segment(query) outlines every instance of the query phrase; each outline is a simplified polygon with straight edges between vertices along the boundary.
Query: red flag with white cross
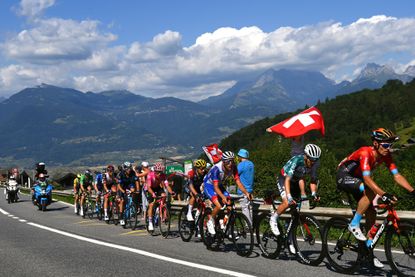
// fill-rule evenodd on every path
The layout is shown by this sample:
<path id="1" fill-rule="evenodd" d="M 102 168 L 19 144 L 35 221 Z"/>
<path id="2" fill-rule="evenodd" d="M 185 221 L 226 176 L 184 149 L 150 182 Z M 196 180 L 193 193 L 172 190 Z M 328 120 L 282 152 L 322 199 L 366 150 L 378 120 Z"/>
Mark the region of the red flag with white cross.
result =
<path id="1" fill-rule="evenodd" d="M 219 149 L 217 144 L 210 144 L 212 145 L 204 146 L 202 148 L 212 164 L 214 164 L 220 161 L 222 156 L 222 151 Z"/>
<path id="2" fill-rule="evenodd" d="M 288 138 L 302 135 L 306 133 L 311 130 L 319 130 L 324 137 L 325 131 L 324 120 L 322 114 L 316 107 L 312 107 L 300 113 L 277 124 L 267 128 L 267 132 L 274 132 L 280 134 L 286 138 Z"/>

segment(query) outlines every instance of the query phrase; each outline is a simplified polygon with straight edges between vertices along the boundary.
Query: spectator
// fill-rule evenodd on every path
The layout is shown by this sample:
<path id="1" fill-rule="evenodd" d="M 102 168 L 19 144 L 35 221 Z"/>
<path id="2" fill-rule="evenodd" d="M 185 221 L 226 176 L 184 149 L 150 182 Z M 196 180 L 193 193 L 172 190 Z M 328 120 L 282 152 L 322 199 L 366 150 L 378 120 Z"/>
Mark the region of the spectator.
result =
<path id="1" fill-rule="evenodd" d="M 244 149 L 240 149 L 237 155 L 240 160 L 240 162 L 237 167 L 240 180 L 243 185 L 248 193 L 252 195 L 254 187 L 254 166 L 253 162 L 249 160 L 249 152 Z M 251 203 L 245 195 L 240 201 L 242 212 L 250 221 L 252 224 L 252 208 Z M 243 195 L 243 193 L 238 187 L 237 194 L 239 195 Z"/>

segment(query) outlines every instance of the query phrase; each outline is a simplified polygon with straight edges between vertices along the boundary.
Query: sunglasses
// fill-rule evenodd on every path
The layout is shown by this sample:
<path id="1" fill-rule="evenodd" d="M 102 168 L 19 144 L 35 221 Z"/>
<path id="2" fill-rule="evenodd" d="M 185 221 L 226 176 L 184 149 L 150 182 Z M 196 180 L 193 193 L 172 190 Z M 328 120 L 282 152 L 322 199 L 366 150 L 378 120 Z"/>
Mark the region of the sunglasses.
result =
<path id="1" fill-rule="evenodd" d="M 223 161 L 223 163 L 228 165 L 234 163 L 234 161 L 232 160 L 226 160 L 228 161 Z"/>
<path id="2" fill-rule="evenodd" d="M 381 148 L 387 149 L 391 148 L 393 144 L 391 143 L 378 143 L 383 147 Z"/>

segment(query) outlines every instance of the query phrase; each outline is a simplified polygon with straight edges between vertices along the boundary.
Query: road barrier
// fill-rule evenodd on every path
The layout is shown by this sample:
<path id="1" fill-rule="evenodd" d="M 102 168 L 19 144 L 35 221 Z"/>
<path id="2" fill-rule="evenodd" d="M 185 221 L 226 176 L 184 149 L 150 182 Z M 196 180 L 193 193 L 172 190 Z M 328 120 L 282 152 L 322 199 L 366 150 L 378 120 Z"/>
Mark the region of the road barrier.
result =
<path id="1" fill-rule="evenodd" d="M 350 207 L 346 208 L 340 208 L 318 207 L 311 209 L 304 206 L 300 211 L 304 214 L 309 214 L 313 215 L 322 220 L 326 220 L 333 217 L 338 216 L 342 216 L 351 218 L 353 216 L 352 211 Z M 397 211 L 398 215 L 401 219 L 406 219 L 415 220 L 415 211 Z M 174 210 L 178 210 L 189 204 L 185 201 L 181 201 L 175 200 L 171 202 L 171 208 Z M 271 210 L 272 205 L 260 204 L 257 212 L 266 212 Z M 73 195 L 73 193 L 66 191 L 57 191 L 53 191 L 53 195 L 61 196 L 65 196 L 64 197 Z M 378 219 L 382 219 L 386 217 L 388 213 L 378 215 Z M 25 188 L 20 189 L 23 191 L 29 192 L 29 190 Z M 240 209 L 238 202 L 235 208 Z M 262 199 L 255 200 L 263 203 Z"/>

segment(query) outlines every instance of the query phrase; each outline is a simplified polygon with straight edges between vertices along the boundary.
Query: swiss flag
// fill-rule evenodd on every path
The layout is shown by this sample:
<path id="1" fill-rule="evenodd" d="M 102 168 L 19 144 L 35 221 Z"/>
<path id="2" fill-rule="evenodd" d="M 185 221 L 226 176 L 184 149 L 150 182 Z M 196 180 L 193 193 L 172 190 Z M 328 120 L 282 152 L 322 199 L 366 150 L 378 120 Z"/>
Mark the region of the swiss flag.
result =
<path id="1" fill-rule="evenodd" d="M 266 129 L 267 132 L 274 132 L 282 135 L 287 138 L 303 135 L 304 134 L 311 130 L 319 130 L 324 137 L 325 129 L 323 117 L 320 111 L 316 107 L 312 107 L 300 113 Z"/>
<path id="2" fill-rule="evenodd" d="M 202 148 L 211 162 L 213 164 L 214 164 L 220 161 L 222 156 L 222 151 L 219 149 L 217 144 L 210 144 L 212 145 L 204 146 Z"/>

